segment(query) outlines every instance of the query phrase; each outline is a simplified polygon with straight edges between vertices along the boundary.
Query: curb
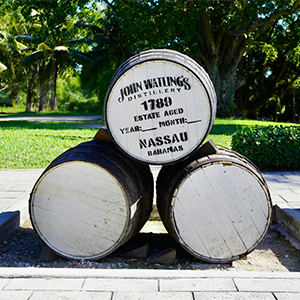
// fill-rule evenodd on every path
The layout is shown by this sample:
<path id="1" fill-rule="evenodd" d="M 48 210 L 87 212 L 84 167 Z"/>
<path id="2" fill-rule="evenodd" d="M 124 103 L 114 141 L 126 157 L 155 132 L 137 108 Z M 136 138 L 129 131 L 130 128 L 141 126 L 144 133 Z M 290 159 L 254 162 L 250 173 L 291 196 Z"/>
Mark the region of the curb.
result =
<path id="1" fill-rule="evenodd" d="M 287 272 L 265 272 L 233 271 L 223 272 L 225 271 L 190 270 L 168 270 L 146 269 L 100 269 L 50 268 L 32 268 L 0 268 L 0 278 L 68 278 L 133 278 L 146 279 L 169 278 L 175 279 L 176 278 L 244 278 L 261 278 L 265 279 L 267 278 L 274 279 L 272 278 L 283 279 L 287 278 L 292 279 L 300 279 L 300 272 L 295 272 L 291 273 Z"/>
<path id="2" fill-rule="evenodd" d="M 9 207 L 9 209 L 1 213 L 0 214 L 0 241 L 4 239 L 16 230 L 29 218 L 28 207 L 28 199 L 23 199 L 13 205 Z"/>

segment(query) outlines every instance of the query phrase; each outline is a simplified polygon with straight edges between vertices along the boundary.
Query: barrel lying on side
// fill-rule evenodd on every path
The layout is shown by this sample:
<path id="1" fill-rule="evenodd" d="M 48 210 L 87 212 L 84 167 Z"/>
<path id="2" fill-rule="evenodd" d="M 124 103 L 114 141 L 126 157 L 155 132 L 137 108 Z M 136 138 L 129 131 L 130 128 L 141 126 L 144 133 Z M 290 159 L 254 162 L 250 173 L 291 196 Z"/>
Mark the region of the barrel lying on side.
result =
<path id="1" fill-rule="evenodd" d="M 216 154 L 203 157 L 194 157 L 173 165 L 162 167 L 157 179 L 157 207 L 165 227 L 175 240 L 194 256 L 203 260 L 216 263 L 226 263 L 242 257 L 254 250 L 262 242 L 268 231 L 271 223 L 272 211 L 272 206 L 269 191 L 265 181 L 258 169 L 245 158 L 230 150 L 220 148 Z"/>
<path id="2" fill-rule="evenodd" d="M 53 161 L 37 181 L 31 193 L 29 207 L 32 224 L 37 233 L 44 243 L 60 256 L 73 259 L 98 259 L 107 255 L 123 244 L 137 233 L 147 220 L 152 210 L 153 192 L 153 178 L 149 166 L 135 162 L 123 156 L 113 143 L 94 140 L 79 145 L 66 151 Z"/>
<path id="3" fill-rule="evenodd" d="M 188 156 L 201 145 L 209 133 L 214 121 L 216 112 L 216 96 L 214 88 L 209 76 L 197 62 L 187 56 L 172 50 L 164 49 L 156 49 L 143 52 L 130 58 L 119 67 L 111 81 L 107 93 L 104 106 L 105 122 L 112 138 L 116 144 L 125 154 L 138 161 L 151 164 L 169 164 L 182 159 Z"/>

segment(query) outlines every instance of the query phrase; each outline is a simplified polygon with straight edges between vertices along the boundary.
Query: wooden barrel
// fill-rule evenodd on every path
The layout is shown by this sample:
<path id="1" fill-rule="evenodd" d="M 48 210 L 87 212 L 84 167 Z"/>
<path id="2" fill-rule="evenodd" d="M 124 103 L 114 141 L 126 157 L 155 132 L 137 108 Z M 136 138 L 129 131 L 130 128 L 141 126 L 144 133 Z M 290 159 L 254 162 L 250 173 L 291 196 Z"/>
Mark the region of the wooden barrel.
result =
<path id="1" fill-rule="evenodd" d="M 172 50 L 159 50 L 155 49 L 143 52 L 131 58 L 121 65 L 113 77 L 109 86 L 104 105 L 104 113 L 106 126 L 115 143 L 122 151 L 135 160 L 150 164 L 169 164 L 187 157 L 200 146 L 209 133 L 214 121 L 216 112 L 216 94 L 212 83 L 207 73 L 193 60 L 187 56 Z"/>
<path id="2" fill-rule="evenodd" d="M 220 148 L 216 154 L 202 157 L 194 157 L 170 166 L 163 166 L 158 176 L 156 185 L 157 193 L 157 207 L 162 220 L 167 230 L 172 236 L 183 248 L 196 257 L 202 260 L 215 263 L 227 263 L 245 256 L 256 248 L 262 241 L 266 235 L 271 224 L 272 212 L 272 205 L 269 191 L 266 182 L 258 169 L 242 156 L 230 150 Z"/>
<path id="3" fill-rule="evenodd" d="M 37 181 L 32 191 L 29 204 L 30 217 L 35 230 L 44 243 L 60 256 L 72 259 L 85 259 L 94 260 L 108 255 L 135 235 L 142 227 L 148 219 L 152 210 L 153 192 L 153 178 L 149 166 L 136 162 L 124 156 L 113 143 L 94 140 L 79 145 L 66 151 L 53 161 Z"/>

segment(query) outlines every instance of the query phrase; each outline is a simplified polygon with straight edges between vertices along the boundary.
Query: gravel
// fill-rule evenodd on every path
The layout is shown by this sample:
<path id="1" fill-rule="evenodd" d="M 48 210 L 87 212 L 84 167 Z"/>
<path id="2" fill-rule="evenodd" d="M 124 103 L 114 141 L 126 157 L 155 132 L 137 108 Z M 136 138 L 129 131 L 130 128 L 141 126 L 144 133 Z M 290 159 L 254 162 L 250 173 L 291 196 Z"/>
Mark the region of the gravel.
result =
<path id="1" fill-rule="evenodd" d="M 140 233 L 133 239 L 110 255 L 103 258 L 97 261 L 73 260 L 64 259 L 56 256 L 54 260 L 48 261 L 43 261 L 40 256 L 44 246 L 35 232 L 32 228 L 30 221 L 28 220 L 16 231 L 0 243 L 0 267 L 33 267 L 37 268 L 41 267 L 46 268 L 90 268 L 113 269 L 129 268 L 134 269 L 141 269 L 145 268 L 150 269 L 156 268 L 163 269 L 180 269 L 203 270 L 247 271 L 296 272 L 300 272 L 300 251 L 292 247 L 286 239 L 276 230 L 270 230 L 265 239 L 259 247 L 242 259 L 233 262 L 228 264 L 212 264 L 203 262 L 195 258 L 186 252 L 170 238 L 163 227 L 161 221 L 148 221 Z M 147 259 L 127 259 L 121 256 L 125 250 L 131 247 L 133 243 L 145 238 L 151 240 L 149 248 L 152 253 L 158 252 L 167 247 L 175 248 L 177 252 L 176 260 L 174 264 L 151 263 L 147 262 Z"/>

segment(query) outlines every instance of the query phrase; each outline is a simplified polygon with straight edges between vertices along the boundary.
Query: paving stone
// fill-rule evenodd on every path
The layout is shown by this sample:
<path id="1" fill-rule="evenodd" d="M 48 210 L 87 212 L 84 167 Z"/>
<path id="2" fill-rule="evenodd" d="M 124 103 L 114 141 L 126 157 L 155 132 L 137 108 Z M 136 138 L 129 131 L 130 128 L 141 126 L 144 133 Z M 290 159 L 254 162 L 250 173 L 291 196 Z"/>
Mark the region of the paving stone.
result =
<path id="1" fill-rule="evenodd" d="M 274 293 L 275 296 L 277 300 L 299 300 L 300 298 L 300 293 Z"/>
<path id="2" fill-rule="evenodd" d="M 235 292 L 230 292 L 226 293 L 222 292 L 195 292 L 194 295 L 194 299 L 197 300 L 210 300 L 214 299 L 219 300 L 219 299 L 226 300 L 275 300 L 275 299 L 272 293 L 255 293 Z"/>
<path id="3" fill-rule="evenodd" d="M 10 281 L 3 290 L 33 290 L 40 291 L 38 290 L 53 291 L 57 290 L 66 291 L 79 291 L 83 285 L 85 279 L 72 279 L 52 278 L 17 278 Z"/>
<path id="4" fill-rule="evenodd" d="M 271 198 L 272 202 L 273 205 L 279 203 L 286 203 L 288 202 L 279 195 L 277 194 L 271 194 Z"/>
<path id="5" fill-rule="evenodd" d="M 0 299 L 3 300 L 26 300 L 30 298 L 31 299 L 30 297 L 33 292 L 31 291 L 0 291 Z M 44 299 L 43 297 L 39 299 Z"/>
<path id="6" fill-rule="evenodd" d="M 0 199 L 1 199 L 0 204 L 0 212 L 7 211 L 11 205 L 15 204 L 16 201 L 15 198 L 1 198 L 1 196 L 0 194 Z M 0 193 L 1 194 L 1 191 Z"/>
<path id="7" fill-rule="evenodd" d="M 237 291 L 237 290 L 232 279 L 228 278 L 214 278 L 213 280 L 209 278 L 203 278 L 179 279 L 160 279 L 159 281 L 160 291 Z"/>
<path id="8" fill-rule="evenodd" d="M 12 190 L 10 191 L 1 191 L 0 194 L 0 198 L 13 199 L 20 198 L 24 193 L 24 191 L 16 191 Z"/>
<path id="9" fill-rule="evenodd" d="M 112 300 L 193 300 L 193 294 L 190 292 L 131 292 L 133 293 L 127 292 L 114 292 Z"/>
<path id="10" fill-rule="evenodd" d="M 133 292 L 142 291 L 146 292 L 149 291 L 158 291 L 158 281 L 155 279 L 144 279 L 126 278 L 122 279 L 116 278 L 117 279 L 111 278 L 87 278 L 83 288 L 84 291 L 129 291 Z"/>
<path id="11" fill-rule="evenodd" d="M 1 277 L 0 282 L 0 290 L 1 290 L 9 283 L 10 279 L 2 279 Z"/>
<path id="12" fill-rule="evenodd" d="M 45 292 L 37 291 L 39 292 L 34 292 L 30 300 L 111 300 L 112 298 L 112 293 L 110 292 L 75 292 L 57 291 Z"/>
<path id="13" fill-rule="evenodd" d="M 296 292 L 300 293 L 300 280 L 299 278 L 295 279 L 288 279 L 284 278 L 280 279 L 274 278 L 270 279 L 256 278 L 235 278 L 234 281 L 239 291 L 262 292 Z"/>

